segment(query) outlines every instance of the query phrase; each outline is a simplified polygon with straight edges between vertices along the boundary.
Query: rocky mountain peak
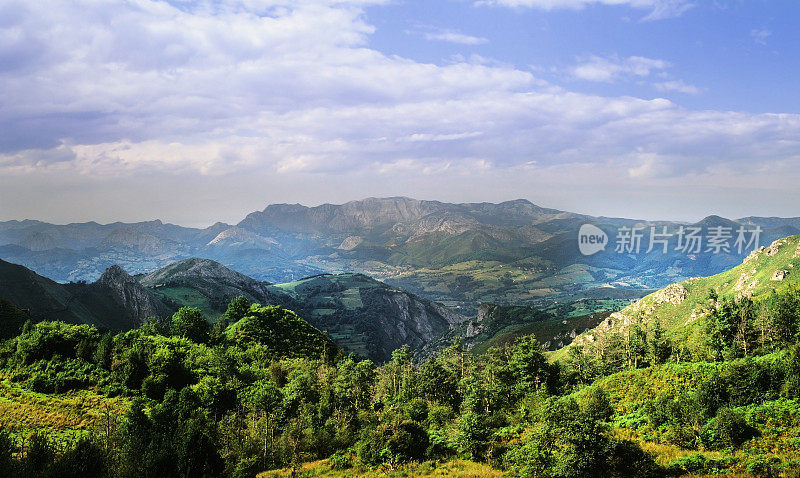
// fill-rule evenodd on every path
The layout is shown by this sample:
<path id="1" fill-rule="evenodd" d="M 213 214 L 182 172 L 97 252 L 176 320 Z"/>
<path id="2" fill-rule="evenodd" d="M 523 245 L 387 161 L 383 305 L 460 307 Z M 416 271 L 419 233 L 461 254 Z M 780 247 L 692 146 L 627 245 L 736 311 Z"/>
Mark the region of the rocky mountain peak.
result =
<path id="1" fill-rule="evenodd" d="M 135 279 L 122 268 L 118 265 L 112 265 L 104 271 L 98 281 L 98 282 L 109 285 L 113 284 L 135 282 Z"/>

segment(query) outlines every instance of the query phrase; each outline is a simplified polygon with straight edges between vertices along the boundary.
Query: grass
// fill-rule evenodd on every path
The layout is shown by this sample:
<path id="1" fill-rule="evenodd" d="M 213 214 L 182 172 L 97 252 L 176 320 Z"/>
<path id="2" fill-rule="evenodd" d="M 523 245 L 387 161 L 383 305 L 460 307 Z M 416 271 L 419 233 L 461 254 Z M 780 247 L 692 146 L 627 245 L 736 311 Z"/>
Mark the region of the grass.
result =
<path id="1" fill-rule="evenodd" d="M 0 427 L 9 431 L 18 438 L 30 436 L 34 432 L 43 431 L 57 440 L 73 440 L 88 432 L 102 421 L 105 412 L 117 417 L 122 415 L 128 406 L 127 400 L 120 397 L 109 398 L 88 390 L 75 391 L 63 394 L 44 394 L 32 392 L 4 378 L 0 383 Z"/>
<path id="2" fill-rule="evenodd" d="M 685 449 L 667 442 L 661 430 L 654 430 L 648 425 L 643 409 L 645 404 L 664 392 L 673 396 L 683 393 L 692 393 L 705 378 L 719 373 L 723 363 L 674 363 L 620 372 L 602 379 L 572 395 L 580 402 L 591 388 L 598 387 L 606 391 L 612 406 L 617 412 L 612 424 L 618 437 L 637 441 L 645 451 L 652 453 L 659 464 L 666 466 L 676 460 L 700 454 L 707 459 L 722 463 L 726 473 L 738 473 L 742 476 L 755 476 L 754 472 L 767 461 L 776 472 L 785 473 L 800 469 L 800 401 L 783 398 L 735 408 L 744 416 L 749 424 L 759 430 L 759 435 L 744 443 L 740 449 L 729 449 L 718 451 Z M 779 353 L 757 358 L 765 361 L 774 360 Z"/>
<path id="3" fill-rule="evenodd" d="M 445 462 L 434 462 L 414 463 L 396 467 L 383 466 L 375 469 L 355 468 L 340 470 L 334 469 L 327 460 L 323 460 L 303 464 L 300 470 L 299 477 L 319 477 L 342 478 L 352 477 L 377 478 L 426 477 L 450 477 L 471 478 L 498 477 L 505 476 L 503 472 L 492 468 L 487 465 L 461 460 L 453 460 Z M 269 471 L 259 474 L 257 478 L 275 478 L 292 476 L 291 469 L 287 469 Z"/>
<path id="4" fill-rule="evenodd" d="M 186 287 L 159 287 L 154 290 L 156 295 L 167 298 L 169 302 L 177 303 L 183 306 L 194 307 L 200 309 L 205 317 L 212 319 L 219 317 L 220 313 L 212 307 L 207 297 L 197 290 Z"/>
<path id="5" fill-rule="evenodd" d="M 777 245 L 769 255 L 766 250 L 760 251 L 744 263 L 729 270 L 709 277 L 689 279 L 679 283 L 686 291 L 686 298 L 678 304 L 658 300 L 661 290 L 644 297 L 636 303 L 622 309 L 619 314 L 635 321 L 639 317 L 643 318 L 645 323 L 657 317 L 669 336 L 677 343 L 684 343 L 692 347 L 704 338 L 698 319 L 710 306 L 708 295 L 710 290 L 714 290 L 720 298 L 734 298 L 738 295 L 749 291 L 756 301 L 774 290 L 778 291 L 800 285 L 800 236 L 791 236 L 777 241 Z M 773 281 L 772 276 L 778 270 L 788 270 L 789 273 L 783 281 Z M 567 355 L 567 346 L 552 355 L 551 360 L 563 360 Z M 572 343 L 585 343 L 582 337 Z M 624 324 L 624 320 L 616 320 L 615 324 Z M 619 330 L 619 325 L 614 326 Z"/>

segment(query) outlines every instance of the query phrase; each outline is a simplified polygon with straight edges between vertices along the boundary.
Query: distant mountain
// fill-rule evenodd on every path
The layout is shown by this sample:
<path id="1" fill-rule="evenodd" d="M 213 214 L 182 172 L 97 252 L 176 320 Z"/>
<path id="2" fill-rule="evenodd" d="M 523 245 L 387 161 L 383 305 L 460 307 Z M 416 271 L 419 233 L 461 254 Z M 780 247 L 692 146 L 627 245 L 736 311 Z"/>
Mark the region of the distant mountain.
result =
<path id="1" fill-rule="evenodd" d="M 111 267 L 94 283 L 89 284 L 83 283 L 60 284 L 39 275 L 25 267 L 0 260 L 0 299 L 4 299 L 24 310 L 37 320 L 59 320 L 72 323 L 86 323 L 113 330 L 125 330 L 138 326 L 148 317 L 154 316 L 164 318 L 172 311 L 132 277 L 119 267 Z"/>
<path id="2" fill-rule="evenodd" d="M 776 228 L 784 226 L 788 226 L 798 230 L 800 230 L 800 217 L 785 218 L 775 217 L 760 217 L 750 216 L 742 218 L 736 220 L 737 223 L 749 225 L 757 225 L 766 228 Z"/>
<path id="3" fill-rule="evenodd" d="M 649 252 L 650 227 L 666 227 L 674 234 L 683 223 L 589 216 L 540 207 L 525 200 L 490 203 L 455 204 L 393 196 L 309 207 L 296 204 L 276 204 L 248 215 L 236 225 L 217 223 L 205 229 L 187 228 L 157 221 L 106 224 L 88 223 L 56 225 L 35 221 L 0 221 L 0 258 L 23 265 L 57 281 L 96 280 L 108 267 L 117 264 L 132 274 L 147 273 L 181 260 L 198 257 L 214 260 L 257 280 L 279 283 L 322 273 L 362 273 L 458 309 L 467 315 L 475 315 L 479 303 L 520 304 L 542 309 L 560 298 L 580 296 L 600 287 L 639 290 L 658 288 L 689 277 L 717 274 L 739 263 L 748 251 L 730 250 L 708 252 L 704 246 L 698 253 L 677 251 L 673 242 L 665 253 L 658 246 Z M 705 229 L 722 227 L 734 232 L 741 226 L 762 228 L 760 244 L 800 232 L 800 218 L 770 218 L 748 217 L 734 221 L 711 215 L 692 226 Z M 589 222 L 608 232 L 608 247 L 600 253 L 583 257 L 577 246 L 579 228 Z M 640 228 L 641 249 L 637 255 L 614 250 L 619 228 Z"/>

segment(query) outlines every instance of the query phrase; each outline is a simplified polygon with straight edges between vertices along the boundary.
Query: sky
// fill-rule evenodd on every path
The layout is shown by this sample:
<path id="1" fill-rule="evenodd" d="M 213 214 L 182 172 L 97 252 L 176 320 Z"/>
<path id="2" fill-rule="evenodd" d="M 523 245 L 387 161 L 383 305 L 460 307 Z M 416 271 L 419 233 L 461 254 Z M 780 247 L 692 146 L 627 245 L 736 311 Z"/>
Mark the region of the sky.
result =
<path id="1" fill-rule="evenodd" d="M 800 95 L 796 86 L 800 71 L 800 2 L 755 0 L 221 0 L 31 1 L 0 0 L 0 220 L 29 218 L 53 222 L 162 220 L 189 226 L 207 226 L 219 220 L 234 223 L 271 203 L 340 203 L 366 197 L 405 196 L 454 202 L 499 201 L 524 198 L 542 206 L 595 215 L 694 221 L 712 213 L 728 217 L 800 215 Z"/>

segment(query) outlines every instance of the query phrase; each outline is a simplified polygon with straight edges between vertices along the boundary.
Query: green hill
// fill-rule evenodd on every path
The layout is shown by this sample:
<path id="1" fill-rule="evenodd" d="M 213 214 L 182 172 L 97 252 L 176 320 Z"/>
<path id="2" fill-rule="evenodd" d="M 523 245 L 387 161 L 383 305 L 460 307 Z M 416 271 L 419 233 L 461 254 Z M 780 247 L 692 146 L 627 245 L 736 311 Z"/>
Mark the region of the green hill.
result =
<path id="1" fill-rule="evenodd" d="M 258 281 L 228 268 L 217 262 L 208 259 L 193 258 L 176 262 L 158 270 L 137 277 L 140 283 L 151 290 L 165 303 L 176 309 L 182 306 L 189 306 L 201 309 L 208 319 L 215 320 L 225 311 L 229 303 L 238 296 L 242 296 L 253 302 L 264 304 L 278 304 L 276 298 L 268 289 L 268 283 Z"/>
<path id="2" fill-rule="evenodd" d="M 576 338 L 572 346 L 584 345 L 588 347 L 596 347 L 612 334 L 624 334 L 634 325 L 646 328 L 658 324 L 671 338 L 691 351 L 696 349 L 704 339 L 703 318 L 717 310 L 725 300 L 738 301 L 744 298 L 750 298 L 758 304 L 767 299 L 771 294 L 796 289 L 800 283 L 800 236 L 791 236 L 774 241 L 769 247 L 763 247 L 749 255 L 740 265 L 719 274 L 702 278 L 694 278 L 670 285 L 645 297 L 620 311 L 612 314 L 594 329 Z M 569 346 L 553 354 L 556 360 L 567 357 Z"/>
<path id="3" fill-rule="evenodd" d="M 339 349 L 330 338 L 291 311 L 275 306 L 263 306 L 254 303 L 241 319 L 227 327 L 225 334 L 228 340 L 238 343 L 255 343 L 267 346 L 272 351 L 282 357 L 332 357 L 336 355 Z"/>

